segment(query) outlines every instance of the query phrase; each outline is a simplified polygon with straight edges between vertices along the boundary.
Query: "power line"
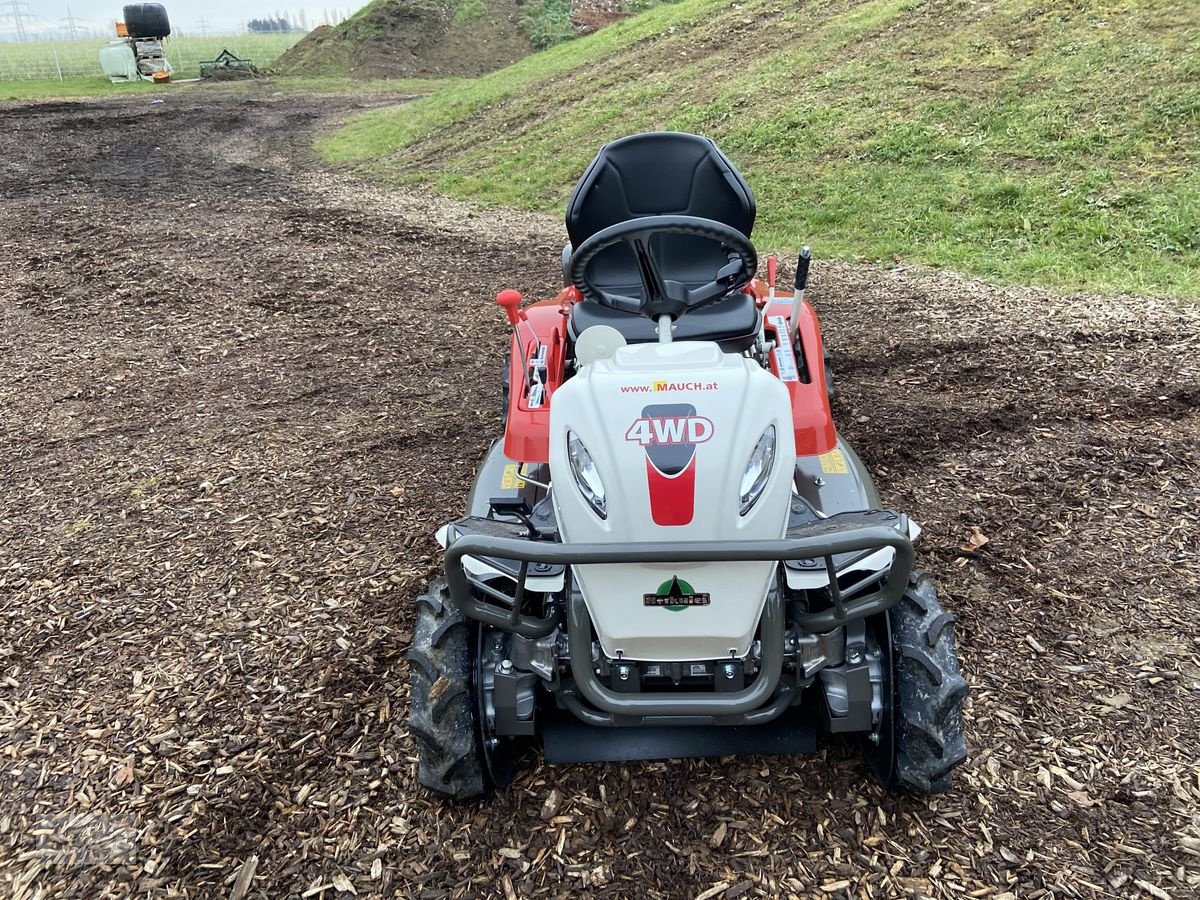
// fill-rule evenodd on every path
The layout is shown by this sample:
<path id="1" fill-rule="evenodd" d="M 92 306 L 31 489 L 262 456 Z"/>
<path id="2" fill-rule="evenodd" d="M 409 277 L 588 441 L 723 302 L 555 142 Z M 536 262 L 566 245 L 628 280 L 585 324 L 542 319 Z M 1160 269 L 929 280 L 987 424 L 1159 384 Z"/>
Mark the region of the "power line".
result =
<path id="1" fill-rule="evenodd" d="M 20 0 L 3 0 L 0 4 L 0 17 L 13 20 L 18 42 L 25 42 L 27 38 L 22 15 L 30 15 L 29 4 Z"/>
<path id="2" fill-rule="evenodd" d="M 67 15 L 63 21 L 65 24 L 72 40 L 76 40 L 78 36 L 76 24 L 76 19 L 71 12 L 69 5 L 66 10 Z"/>
<path id="3" fill-rule="evenodd" d="M 207 19 L 202 17 L 197 23 L 196 27 L 200 32 L 202 38 L 208 37 L 209 23 Z"/>

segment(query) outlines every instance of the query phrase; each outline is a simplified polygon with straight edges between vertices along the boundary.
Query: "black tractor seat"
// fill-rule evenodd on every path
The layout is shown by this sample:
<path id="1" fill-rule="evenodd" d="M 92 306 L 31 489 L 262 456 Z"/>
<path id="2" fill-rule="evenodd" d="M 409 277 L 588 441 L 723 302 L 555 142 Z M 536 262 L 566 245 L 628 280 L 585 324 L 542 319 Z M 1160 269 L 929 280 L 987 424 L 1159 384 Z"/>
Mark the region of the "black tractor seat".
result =
<path id="1" fill-rule="evenodd" d="M 752 348 L 760 330 L 759 313 L 753 298 L 746 294 L 740 293 L 682 316 L 673 325 L 673 338 L 677 341 L 716 341 L 724 351 L 739 353 Z M 629 343 L 657 342 L 658 338 L 656 323 L 649 318 L 616 310 L 586 300 L 575 304 L 569 319 L 569 336 L 573 342 L 584 330 L 595 325 L 606 325 L 617 329 Z"/>
<path id="2" fill-rule="evenodd" d="M 641 217 L 674 214 L 715 220 L 750 237 L 756 210 L 753 193 L 733 164 L 708 138 L 680 132 L 652 132 L 625 137 L 603 147 L 578 183 L 567 207 L 566 224 L 570 242 L 562 257 L 566 283 L 572 251 L 603 228 Z M 674 340 L 710 340 L 719 343 L 726 352 L 741 352 L 752 347 L 760 329 L 759 313 L 752 297 L 740 292 L 681 316 L 674 324 Z M 714 242 L 695 237 L 668 234 L 652 241 L 655 258 L 664 277 L 693 289 L 706 283 L 730 260 Z M 588 327 L 602 324 L 616 328 L 630 344 L 658 341 L 655 321 L 585 300 L 575 305 L 569 320 L 569 334 L 572 340 Z M 598 288 L 629 296 L 640 296 L 642 289 L 637 260 L 626 247 L 612 247 L 595 260 L 589 276 Z"/>

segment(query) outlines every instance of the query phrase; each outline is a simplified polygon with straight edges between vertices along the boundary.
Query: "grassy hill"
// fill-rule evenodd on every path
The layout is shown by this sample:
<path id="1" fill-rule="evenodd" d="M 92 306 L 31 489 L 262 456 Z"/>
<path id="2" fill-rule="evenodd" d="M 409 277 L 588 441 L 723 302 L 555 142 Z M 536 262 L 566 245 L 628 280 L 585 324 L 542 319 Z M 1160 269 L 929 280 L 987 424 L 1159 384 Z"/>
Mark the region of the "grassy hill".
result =
<path id="1" fill-rule="evenodd" d="M 630 132 L 664 127 L 710 135 L 737 163 L 758 194 L 760 213 L 755 242 L 763 249 L 793 248 L 810 241 L 819 255 L 942 265 L 1000 281 L 1041 283 L 1067 288 L 1200 296 L 1200 5 L 1191 0 L 692 0 L 682 0 L 531 57 L 480 79 L 453 85 L 407 107 L 365 114 L 320 144 L 329 160 L 365 164 L 394 181 L 427 183 L 452 194 L 527 208 L 560 209 L 574 182 L 600 143 Z"/>

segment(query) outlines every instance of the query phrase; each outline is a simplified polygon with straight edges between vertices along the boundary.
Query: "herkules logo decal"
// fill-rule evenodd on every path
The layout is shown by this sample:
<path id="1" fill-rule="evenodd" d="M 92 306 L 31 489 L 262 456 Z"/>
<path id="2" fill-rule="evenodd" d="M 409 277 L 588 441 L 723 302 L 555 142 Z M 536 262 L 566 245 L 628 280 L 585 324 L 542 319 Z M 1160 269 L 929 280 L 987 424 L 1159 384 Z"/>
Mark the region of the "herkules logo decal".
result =
<path id="1" fill-rule="evenodd" d="M 695 492 L 696 446 L 709 440 L 715 431 L 711 419 L 698 415 L 694 404 L 654 404 L 643 407 L 641 416 L 626 431 L 625 440 L 640 444 L 646 452 L 647 475 L 652 521 L 661 526 L 677 526 L 690 524 L 694 516 Z"/>
<path id="2" fill-rule="evenodd" d="M 644 593 L 643 598 L 643 606 L 664 608 L 671 611 L 682 611 L 690 607 L 699 606 L 709 606 L 711 601 L 710 594 L 695 592 L 691 585 L 677 576 L 673 576 L 672 580 L 662 583 L 655 593 Z"/>

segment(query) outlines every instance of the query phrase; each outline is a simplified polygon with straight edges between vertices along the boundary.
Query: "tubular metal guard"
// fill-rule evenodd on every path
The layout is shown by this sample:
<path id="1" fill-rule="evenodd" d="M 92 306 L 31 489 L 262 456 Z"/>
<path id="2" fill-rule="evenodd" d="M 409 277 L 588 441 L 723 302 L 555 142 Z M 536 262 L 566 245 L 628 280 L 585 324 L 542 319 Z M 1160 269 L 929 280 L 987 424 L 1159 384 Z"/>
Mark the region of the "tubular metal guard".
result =
<path id="1" fill-rule="evenodd" d="M 449 589 L 455 605 L 468 617 L 531 639 L 549 635 L 560 623 L 556 617 L 540 618 L 523 613 L 529 564 L 573 565 L 660 562 L 784 561 L 802 559 L 824 559 L 828 580 L 831 608 L 796 616 L 797 624 L 811 632 L 827 632 L 845 623 L 885 612 L 900 600 L 908 584 L 914 556 L 905 518 L 888 510 L 872 510 L 841 514 L 789 528 L 783 539 L 733 542 L 588 543 L 572 544 L 530 539 L 522 525 L 475 517 L 460 519 L 450 529 L 459 536 L 446 548 L 445 567 Z M 719 693 L 616 693 L 601 683 L 591 668 L 591 623 L 581 596 L 568 598 L 567 625 L 573 682 L 562 698 L 577 716 L 593 724 L 636 724 L 649 721 L 682 723 L 749 724 L 774 718 L 790 705 L 795 689 L 779 683 L 783 660 L 784 614 L 778 592 L 769 593 L 760 622 L 762 665 L 758 676 L 743 690 Z M 838 583 L 834 555 L 876 550 L 891 547 L 896 553 L 880 587 L 867 593 L 856 593 L 879 579 L 874 573 L 843 590 Z M 505 559 L 520 562 L 513 598 L 467 575 L 463 557 Z M 603 713 L 590 711 L 575 696 L 576 691 Z"/>
<path id="2" fill-rule="evenodd" d="M 782 539 L 728 542 L 564 543 L 529 539 L 523 525 L 476 517 L 466 517 L 451 525 L 450 534 L 458 533 L 445 552 L 445 569 L 450 593 L 457 607 L 467 616 L 497 628 L 532 638 L 544 637 L 559 625 L 556 619 L 527 616 L 522 609 L 530 563 L 555 565 L 759 561 L 823 559 L 829 580 L 831 608 L 798 616 L 797 623 L 810 632 L 825 632 L 847 622 L 884 612 L 900 600 L 907 586 L 914 556 L 905 517 L 885 509 L 843 513 L 791 528 Z M 854 594 L 864 583 L 840 589 L 833 556 L 881 549 L 891 546 L 896 554 L 879 589 L 863 594 Z M 473 582 L 463 566 L 463 557 L 508 559 L 522 563 L 517 580 L 515 599 L 493 590 L 484 591 L 512 608 L 476 597 L 470 589 Z"/>

